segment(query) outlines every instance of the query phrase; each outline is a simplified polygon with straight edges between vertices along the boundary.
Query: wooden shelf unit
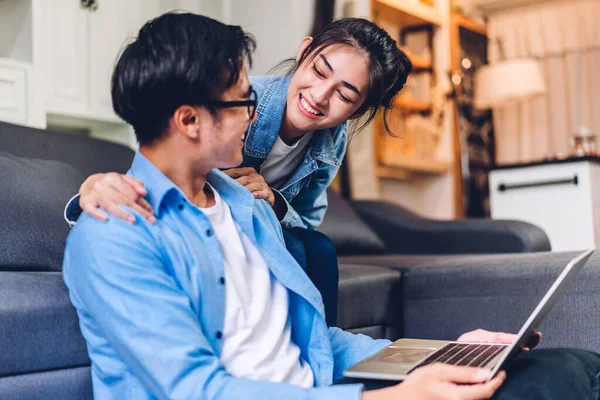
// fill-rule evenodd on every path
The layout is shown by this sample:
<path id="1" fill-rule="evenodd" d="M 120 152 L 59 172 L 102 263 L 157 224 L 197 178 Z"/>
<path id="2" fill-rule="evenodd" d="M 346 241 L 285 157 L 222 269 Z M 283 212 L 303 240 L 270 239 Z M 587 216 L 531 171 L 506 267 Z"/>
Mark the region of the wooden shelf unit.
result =
<path id="1" fill-rule="evenodd" d="M 404 169 L 400 169 L 398 168 L 379 165 L 376 168 L 376 176 L 381 179 L 405 180 L 409 180 L 413 179 L 414 175 L 410 172 Z"/>
<path id="2" fill-rule="evenodd" d="M 386 19 L 392 19 L 399 25 L 404 27 L 417 26 L 431 24 L 436 26 L 440 26 L 442 21 L 441 16 L 433 7 L 411 0 L 372 0 L 373 15 L 375 19 L 385 14 Z"/>
<path id="3" fill-rule="evenodd" d="M 422 57 L 406 52 L 413 65 L 413 71 L 420 71 L 433 70 L 433 64 L 431 60 L 428 60 Z"/>
<path id="4" fill-rule="evenodd" d="M 450 163 L 433 159 L 419 158 L 398 151 L 398 146 L 390 146 L 386 139 L 381 115 L 374 121 L 376 157 L 376 163 L 375 168 L 377 177 L 383 179 L 406 180 L 413 179 L 423 174 L 443 174 L 448 172 L 450 168 Z M 400 29 L 415 27 L 431 26 L 435 28 L 441 26 L 442 18 L 435 8 L 414 0 L 371 0 L 372 13 L 374 22 L 386 29 L 395 40 L 400 44 Z M 403 115 L 414 113 L 426 113 L 431 112 L 432 104 L 411 98 L 406 95 L 400 95 L 395 101 L 395 105 Z M 434 65 L 433 60 L 428 60 L 411 53 L 406 52 L 413 64 L 413 71 L 430 71 L 434 74 Z M 397 132 L 401 138 L 402 132 Z"/>
<path id="5" fill-rule="evenodd" d="M 397 98 L 395 102 L 395 106 L 403 110 L 417 112 L 430 112 L 432 107 L 431 103 L 424 102 L 419 100 L 413 99 L 407 96 L 402 96 L 402 95 Z"/>
<path id="6" fill-rule="evenodd" d="M 448 172 L 450 169 L 450 162 L 441 160 L 417 158 L 406 156 L 392 159 L 388 157 L 385 164 L 381 165 L 390 168 L 396 168 L 415 173 L 430 174 L 442 174 Z"/>
<path id="7" fill-rule="evenodd" d="M 393 163 L 382 165 L 378 165 L 376 169 L 376 173 L 379 178 L 402 180 L 409 180 L 414 178 L 416 174 L 437 175 L 447 173 L 450 169 L 451 165 L 450 162 L 435 160 L 430 160 L 404 157 L 393 161 Z"/>
<path id="8" fill-rule="evenodd" d="M 458 26 L 479 34 L 487 37 L 487 26 L 478 21 L 477 21 L 466 15 L 461 13 L 455 12 L 451 12 L 451 24 L 454 26 Z"/>
<path id="9" fill-rule="evenodd" d="M 458 12 L 451 12 L 450 19 L 450 40 L 451 62 L 451 67 L 453 71 L 460 71 L 461 65 L 460 30 L 465 29 L 487 37 L 487 26 L 479 22 L 474 20 L 466 15 Z M 463 188 L 462 167 L 461 163 L 462 155 L 461 143 L 458 118 L 458 111 L 455 105 L 453 106 L 454 118 L 454 154 L 455 164 L 453 168 L 455 200 L 455 215 L 458 219 L 464 217 L 463 200 Z"/>

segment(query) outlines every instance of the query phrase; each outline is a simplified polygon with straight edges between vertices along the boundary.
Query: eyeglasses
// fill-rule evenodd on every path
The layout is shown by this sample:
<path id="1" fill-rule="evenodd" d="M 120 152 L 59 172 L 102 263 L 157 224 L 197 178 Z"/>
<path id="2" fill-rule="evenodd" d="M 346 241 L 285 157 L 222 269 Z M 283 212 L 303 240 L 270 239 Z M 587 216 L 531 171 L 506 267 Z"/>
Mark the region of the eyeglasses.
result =
<path id="1" fill-rule="evenodd" d="M 206 103 L 207 106 L 212 106 L 218 108 L 226 108 L 243 107 L 247 107 L 248 115 L 251 120 L 254 118 L 256 112 L 257 100 L 257 94 L 255 90 L 251 88 L 250 96 L 249 100 L 239 101 L 223 101 L 217 100 Z"/>

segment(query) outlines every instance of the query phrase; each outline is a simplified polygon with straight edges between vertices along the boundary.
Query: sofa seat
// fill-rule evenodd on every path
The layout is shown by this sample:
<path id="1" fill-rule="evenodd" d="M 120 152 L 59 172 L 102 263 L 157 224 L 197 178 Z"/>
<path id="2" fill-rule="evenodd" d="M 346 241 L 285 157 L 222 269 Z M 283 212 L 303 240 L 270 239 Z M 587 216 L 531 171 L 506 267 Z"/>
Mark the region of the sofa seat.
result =
<path id="1" fill-rule="evenodd" d="M 396 324 L 401 322 L 396 311 L 401 309 L 401 271 L 366 264 L 339 264 L 339 273 L 338 316 L 338 327 L 357 333 L 363 333 L 375 338 L 387 338 L 396 337 L 397 329 Z"/>
<path id="2" fill-rule="evenodd" d="M 85 342 L 80 332 L 77 314 L 69 299 L 68 291 L 62 279 L 62 274 L 57 272 L 10 272 L 6 271 L 1 273 L 0 286 L 0 352 L 1 356 L 0 369 L 0 376 L 13 375 L 86 366 L 90 364 Z"/>

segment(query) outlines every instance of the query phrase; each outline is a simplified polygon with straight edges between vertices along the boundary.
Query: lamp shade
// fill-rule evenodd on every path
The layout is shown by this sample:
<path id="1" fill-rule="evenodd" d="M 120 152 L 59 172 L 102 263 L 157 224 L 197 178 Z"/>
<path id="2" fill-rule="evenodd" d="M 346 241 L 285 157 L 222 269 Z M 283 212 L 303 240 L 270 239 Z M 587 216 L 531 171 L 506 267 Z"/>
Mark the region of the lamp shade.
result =
<path id="1" fill-rule="evenodd" d="M 518 100 L 523 100 L 529 97 L 545 94 L 546 88 L 541 70 L 538 62 L 534 59 L 517 59 L 515 60 L 508 60 L 486 65 L 478 69 L 475 76 L 474 106 L 479 109 L 484 109 L 502 106 Z"/>

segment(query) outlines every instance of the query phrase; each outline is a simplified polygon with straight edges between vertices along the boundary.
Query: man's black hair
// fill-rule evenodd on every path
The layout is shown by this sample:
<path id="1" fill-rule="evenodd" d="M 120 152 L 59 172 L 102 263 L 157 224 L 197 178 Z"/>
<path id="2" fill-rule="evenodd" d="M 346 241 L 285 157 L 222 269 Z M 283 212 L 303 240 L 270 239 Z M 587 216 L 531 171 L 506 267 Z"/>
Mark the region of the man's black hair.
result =
<path id="1" fill-rule="evenodd" d="M 255 40 L 238 26 L 231 26 L 201 15 L 186 13 L 167 13 L 148 22 L 141 28 L 136 39 L 126 46 L 117 63 L 113 72 L 111 90 L 114 112 L 133 127 L 140 146 L 151 144 L 165 133 L 169 120 L 177 108 L 183 105 L 201 106 L 212 100 L 219 99 L 222 93 L 237 82 L 245 61 L 251 66 L 251 55 L 255 47 Z"/>

